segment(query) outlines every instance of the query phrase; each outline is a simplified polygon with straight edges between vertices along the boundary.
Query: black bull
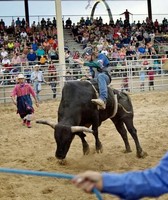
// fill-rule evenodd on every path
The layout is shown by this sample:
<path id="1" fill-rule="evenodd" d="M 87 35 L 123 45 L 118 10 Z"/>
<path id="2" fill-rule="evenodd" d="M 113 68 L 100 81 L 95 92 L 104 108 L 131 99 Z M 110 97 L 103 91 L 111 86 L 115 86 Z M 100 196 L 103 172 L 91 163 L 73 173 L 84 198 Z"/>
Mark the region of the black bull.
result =
<path id="1" fill-rule="evenodd" d="M 106 110 L 99 110 L 96 105 L 91 102 L 91 98 L 92 99 L 98 98 L 95 89 L 97 88 L 97 84 L 93 82 L 93 86 L 89 81 L 70 81 L 65 84 L 62 93 L 62 98 L 59 106 L 58 113 L 58 123 L 54 124 L 50 122 L 42 120 L 37 120 L 36 123 L 46 124 L 54 128 L 54 135 L 57 146 L 55 155 L 58 159 L 63 160 L 66 156 L 70 147 L 72 141 L 76 134 L 78 135 L 82 141 L 83 151 L 84 155 L 89 153 L 89 146 L 85 138 L 86 135 L 82 132 L 92 132 L 95 138 L 95 146 L 97 152 L 102 152 L 102 145 L 99 139 L 98 128 L 102 122 L 109 118 L 114 124 L 117 130 L 120 134 L 124 142 L 125 146 L 125 152 L 131 152 L 130 144 L 128 140 L 126 128 L 129 132 L 134 140 L 136 146 L 137 156 L 140 158 L 145 156 L 146 154 L 142 149 L 139 142 L 136 129 L 133 124 L 133 107 L 130 99 L 128 95 L 122 92 L 108 88 L 108 97 L 106 106 Z M 88 128 L 91 127 L 91 129 Z"/>

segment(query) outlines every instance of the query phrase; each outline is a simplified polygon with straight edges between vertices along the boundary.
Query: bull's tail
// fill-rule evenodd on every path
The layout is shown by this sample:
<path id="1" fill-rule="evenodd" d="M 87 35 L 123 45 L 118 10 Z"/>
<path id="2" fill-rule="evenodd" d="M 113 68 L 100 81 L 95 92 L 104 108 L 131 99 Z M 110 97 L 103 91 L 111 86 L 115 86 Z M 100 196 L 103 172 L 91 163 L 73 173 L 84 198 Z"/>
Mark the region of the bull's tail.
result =
<path id="1" fill-rule="evenodd" d="M 45 120 L 36 120 L 36 123 L 48 125 L 54 129 L 55 129 L 56 124 L 55 124 L 51 122 L 49 122 Z"/>

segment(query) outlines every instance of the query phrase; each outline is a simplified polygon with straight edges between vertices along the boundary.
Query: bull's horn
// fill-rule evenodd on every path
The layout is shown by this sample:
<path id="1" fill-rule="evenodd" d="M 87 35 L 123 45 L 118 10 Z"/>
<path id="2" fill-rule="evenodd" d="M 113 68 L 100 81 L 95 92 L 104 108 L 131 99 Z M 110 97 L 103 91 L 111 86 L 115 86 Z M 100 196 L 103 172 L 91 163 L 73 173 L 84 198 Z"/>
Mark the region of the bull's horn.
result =
<path id="1" fill-rule="evenodd" d="M 52 127 L 54 130 L 56 125 L 55 123 L 54 125 L 54 123 L 43 120 L 36 120 L 36 123 L 48 125 Z"/>
<path id="2" fill-rule="evenodd" d="M 84 126 L 71 126 L 71 132 L 75 133 L 76 132 L 88 132 L 93 133 L 93 130 L 90 129 Z"/>

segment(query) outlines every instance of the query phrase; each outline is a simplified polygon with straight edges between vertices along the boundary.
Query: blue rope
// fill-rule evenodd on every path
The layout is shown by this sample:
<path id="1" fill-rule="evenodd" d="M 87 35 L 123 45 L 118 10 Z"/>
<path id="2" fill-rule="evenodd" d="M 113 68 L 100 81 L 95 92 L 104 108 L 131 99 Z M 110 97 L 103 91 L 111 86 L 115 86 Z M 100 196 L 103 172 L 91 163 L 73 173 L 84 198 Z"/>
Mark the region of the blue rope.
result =
<path id="1" fill-rule="evenodd" d="M 75 176 L 73 175 L 61 173 L 54 173 L 42 171 L 25 170 L 16 169 L 4 168 L 0 168 L 0 173 L 7 173 L 18 174 L 25 175 L 36 176 L 51 177 L 66 179 L 69 179 L 70 180 L 74 178 Z M 93 194 L 94 192 L 98 200 L 102 200 L 102 197 L 99 191 L 95 188 L 93 190 Z"/>

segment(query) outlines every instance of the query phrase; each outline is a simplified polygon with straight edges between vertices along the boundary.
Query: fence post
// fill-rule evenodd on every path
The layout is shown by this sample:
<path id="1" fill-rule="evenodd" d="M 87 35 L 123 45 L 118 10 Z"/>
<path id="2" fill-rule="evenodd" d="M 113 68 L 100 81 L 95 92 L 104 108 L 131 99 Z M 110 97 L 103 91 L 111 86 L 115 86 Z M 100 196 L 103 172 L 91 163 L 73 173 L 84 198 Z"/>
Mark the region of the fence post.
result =
<path id="1" fill-rule="evenodd" d="M 58 44 L 59 56 L 59 60 L 60 76 L 60 83 L 61 91 L 64 85 L 65 77 L 65 71 L 66 69 L 65 64 L 65 60 L 64 43 L 63 27 L 62 20 L 62 13 L 61 4 L 61 0 L 55 0 L 56 14 L 57 24 L 58 30 L 57 28 L 58 34 L 57 33 L 58 37 Z"/>
<path id="2" fill-rule="evenodd" d="M 6 103 L 6 94 L 5 89 L 5 85 L 3 85 L 3 91 L 4 103 Z"/>

